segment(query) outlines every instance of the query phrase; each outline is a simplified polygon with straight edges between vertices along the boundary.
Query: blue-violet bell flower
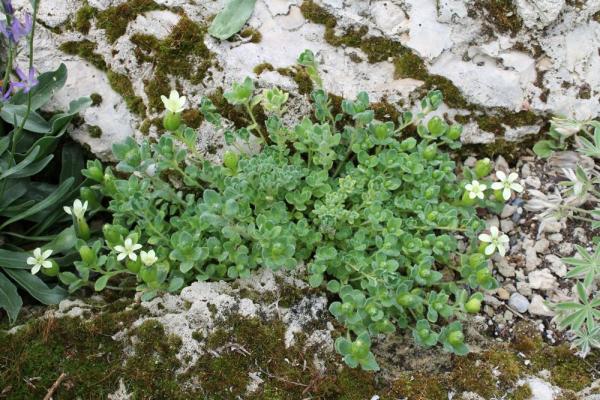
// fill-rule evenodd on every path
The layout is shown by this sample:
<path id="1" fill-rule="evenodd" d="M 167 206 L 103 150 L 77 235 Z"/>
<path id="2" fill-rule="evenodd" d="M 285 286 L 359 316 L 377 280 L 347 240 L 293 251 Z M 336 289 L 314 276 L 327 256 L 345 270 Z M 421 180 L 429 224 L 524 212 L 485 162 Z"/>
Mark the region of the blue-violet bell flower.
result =
<path id="1" fill-rule="evenodd" d="M 0 21 L 0 31 L 8 40 L 14 44 L 17 44 L 20 40 L 26 36 L 31 32 L 33 24 L 33 20 L 30 14 L 26 13 L 24 16 L 24 21 L 22 22 L 15 18 L 13 18 L 12 22 L 9 27 L 6 21 Z"/>
<path id="2" fill-rule="evenodd" d="M 28 74 L 25 74 L 18 66 L 15 70 L 21 82 L 12 82 L 13 90 L 16 88 L 21 88 L 23 91 L 23 93 L 28 93 L 39 83 L 35 75 L 35 69 L 33 68 L 30 69 Z"/>

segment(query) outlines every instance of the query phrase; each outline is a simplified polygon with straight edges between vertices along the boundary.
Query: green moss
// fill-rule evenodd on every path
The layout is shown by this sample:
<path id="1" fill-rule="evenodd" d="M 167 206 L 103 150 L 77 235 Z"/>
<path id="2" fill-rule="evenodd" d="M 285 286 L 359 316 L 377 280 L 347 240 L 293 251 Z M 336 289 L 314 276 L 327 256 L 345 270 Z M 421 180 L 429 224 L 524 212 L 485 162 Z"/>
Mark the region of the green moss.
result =
<path id="1" fill-rule="evenodd" d="M 150 119 L 147 119 L 143 121 L 139 128 L 140 132 L 141 132 L 145 135 L 148 135 L 150 131 L 150 127 L 152 126 L 152 123 Z"/>
<path id="2" fill-rule="evenodd" d="M 383 98 L 381 102 L 371 103 L 370 108 L 374 111 L 375 117 L 377 120 L 385 122 L 390 121 L 397 122 L 400 114 L 397 108 L 392 104 Z"/>
<path id="3" fill-rule="evenodd" d="M 149 11 L 165 9 L 165 7 L 159 5 L 152 0 L 129 0 L 129 1 L 102 11 L 97 14 L 97 25 L 100 29 L 104 29 L 108 40 L 112 43 L 125 34 L 129 22 L 134 20 L 138 15 Z"/>
<path id="4" fill-rule="evenodd" d="M 298 92 L 301 94 L 309 94 L 313 92 L 314 86 L 312 81 L 305 69 L 296 67 L 289 68 L 278 68 L 277 71 L 280 75 L 291 77 L 298 86 Z"/>
<path id="5" fill-rule="evenodd" d="M 127 359 L 124 368 L 126 377 L 130 384 L 137 389 L 135 398 L 185 399 L 192 394 L 187 391 L 182 390 L 181 384 L 177 378 L 176 371 L 182 366 L 176 356 L 181 346 L 181 340 L 175 335 L 166 335 L 163 327 L 159 322 L 152 320 L 147 320 L 132 333 L 138 338 L 134 347 L 134 355 Z"/>
<path id="6" fill-rule="evenodd" d="M 494 397 L 499 392 L 494 383 L 495 379 L 491 367 L 487 364 L 483 365 L 476 355 L 469 354 L 453 365 L 453 369 L 450 373 L 450 380 L 452 387 L 460 391 L 467 391 L 474 392 L 487 399 Z"/>
<path id="7" fill-rule="evenodd" d="M 268 399 L 300 399 L 304 398 L 362 400 L 371 396 L 383 387 L 378 389 L 372 374 L 343 367 L 338 369 L 327 360 L 328 372 L 323 375 L 312 365 L 312 357 L 305 353 L 303 336 L 296 337 L 297 345 L 286 348 L 284 339 L 286 327 L 283 323 L 275 321 L 268 323 L 257 319 L 231 318 L 218 330 L 204 340 L 209 349 L 219 349 L 219 357 L 209 354 L 204 355 L 187 375 L 195 378 L 202 383 L 206 397 L 214 400 L 234 398 L 238 397 L 251 400 Z M 250 382 L 249 374 L 258 371 L 263 382 L 255 393 L 247 394 L 245 389 Z"/>
<path id="8" fill-rule="evenodd" d="M 475 7 L 484 12 L 484 20 L 488 21 L 492 24 L 492 28 L 502 33 L 510 33 L 513 37 L 519 32 L 523 25 L 523 22 L 518 13 L 514 1 L 510 0 L 477 0 L 475 3 Z"/>
<path id="9" fill-rule="evenodd" d="M 533 393 L 529 385 L 525 384 L 520 386 L 514 391 L 510 395 L 510 399 L 513 400 L 528 400 L 532 397 Z"/>
<path id="10" fill-rule="evenodd" d="M 198 128 L 199 128 L 203 120 L 203 117 L 199 110 L 194 108 L 195 109 L 187 109 L 182 112 L 182 119 L 185 124 L 189 127 L 197 129 Z"/>
<path id="11" fill-rule="evenodd" d="M 303 1 L 300 8 L 304 18 L 314 23 L 318 24 L 323 25 L 327 28 L 331 29 L 336 26 L 337 22 L 334 16 L 323 8 L 319 6 L 311 0 Z"/>
<path id="12" fill-rule="evenodd" d="M 149 109 L 153 112 L 160 112 L 164 110 L 160 95 L 168 95 L 170 90 L 169 81 L 169 76 L 173 76 L 188 79 L 194 84 L 200 84 L 203 80 L 212 63 L 212 55 L 204 43 L 205 29 L 183 15 L 166 39 L 160 40 L 151 35 L 139 34 L 132 35 L 130 39 L 136 46 L 135 55 L 139 62 L 148 62 L 154 65 L 154 77 L 145 81 L 145 92 L 148 98 Z"/>
<path id="13" fill-rule="evenodd" d="M 274 68 L 272 64 L 268 63 L 262 63 L 257 65 L 256 65 L 253 70 L 254 73 L 258 76 L 259 76 L 265 71 L 274 71 Z"/>
<path id="14" fill-rule="evenodd" d="M 90 125 L 92 126 L 89 126 L 88 131 L 89 135 L 93 138 L 100 138 L 102 135 L 102 129 L 98 126 L 94 125 Z"/>
<path id="15" fill-rule="evenodd" d="M 109 70 L 107 76 L 110 84 L 113 89 L 122 96 L 129 110 L 134 113 L 142 117 L 146 115 L 146 108 L 144 104 L 143 99 L 135 94 L 131 80 L 125 75 Z"/>
<path id="16" fill-rule="evenodd" d="M 163 95 L 168 97 L 171 89 L 168 78 L 161 74 L 156 74 L 152 79 L 144 80 L 144 90 L 148 98 L 148 107 L 149 111 L 154 112 L 161 112 L 165 110 L 161 97 Z"/>
<path id="17" fill-rule="evenodd" d="M 85 1 L 82 7 L 78 9 L 73 22 L 73 28 L 83 34 L 88 34 L 91 27 L 91 20 L 97 15 L 98 11 L 97 9 L 89 5 L 87 1 Z"/>
<path id="18" fill-rule="evenodd" d="M 491 132 L 498 136 L 503 135 L 506 130 L 502 124 L 502 119 L 496 116 L 488 115 L 482 115 L 484 116 L 476 117 L 475 119 L 480 129 L 487 132 Z"/>
<path id="19" fill-rule="evenodd" d="M 154 64 L 155 71 L 158 76 L 166 76 L 170 75 L 187 79 L 196 84 L 201 83 L 212 63 L 212 55 L 204 43 L 204 36 L 207 28 L 202 27 L 183 15 L 177 25 L 165 39 L 159 40 L 151 36 L 139 34 L 132 35 L 131 40 L 143 53 L 143 60 Z"/>
<path id="20" fill-rule="evenodd" d="M 407 373 L 403 373 L 393 382 L 393 393 L 402 398 L 405 398 L 413 400 L 444 400 L 448 399 L 448 392 L 443 379 L 437 379 L 438 377 L 420 373 L 413 374 Z"/>
<path id="21" fill-rule="evenodd" d="M 90 96 L 90 97 L 92 101 L 92 106 L 95 107 L 99 106 L 102 103 L 103 99 L 101 95 L 97 93 L 92 93 Z"/>
<path id="22" fill-rule="evenodd" d="M 377 37 L 373 36 L 364 39 L 360 46 L 361 50 L 366 53 L 369 64 L 370 63 L 380 62 L 406 54 L 411 51 L 398 42 L 382 37 Z"/>
<path id="23" fill-rule="evenodd" d="M 262 34 L 257 29 L 250 27 L 246 27 L 238 34 L 242 37 L 249 40 L 252 43 L 260 43 L 262 40 Z"/>
<path id="24" fill-rule="evenodd" d="M 58 398 L 104 398 L 117 389 L 119 377 L 125 376 L 121 370 L 123 351 L 122 345 L 110 337 L 120 330 L 121 326 L 130 324 L 141 316 L 141 311 L 137 308 L 111 313 L 104 313 L 84 319 L 74 319 L 70 318 L 33 320 L 12 335 L 0 331 L 0 381 L 4 390 L 3 394 L 9 398 L 20 399 L 43 398 L 49 388 L 63 371 L 68 375 L 57 393 Z"/>
<path id="25" fill-rule="evenodd" d="M 590 370 L 589 365 L 595 365 L 598 359 L 597 355 L 590 357 L 585 363 L 581 358 L 577 357 L 571 349 L 565 344 L 554 347 L 544 347 L 532 357 L 532 362 L 536 368 L 549 370 L 551 374 L 551 382 L 562 388 L 577 391 L 581 390 L 590 385 L 593 381 L 592 371 Z"/>
<path id="26" fill-rule="evenodd" d="M 586 83 L 587 84 L 582 85 L 579 90 L 578 97 L 582 99 L 590 99 L 592 94 L 591 86 L 590 85 Z"/>
<path id="27" fill-rule="evenodd" d="M 95 52 L 97 44 L 92 42 L 88 40 L 84 40 L 80 41 L 71 41 L 63 43 L 59 46 L 59 49 L 67 54 L 76 55 L 82 58 L 100 70 L 107 71 L 108 68 L 103 56 Z"/>

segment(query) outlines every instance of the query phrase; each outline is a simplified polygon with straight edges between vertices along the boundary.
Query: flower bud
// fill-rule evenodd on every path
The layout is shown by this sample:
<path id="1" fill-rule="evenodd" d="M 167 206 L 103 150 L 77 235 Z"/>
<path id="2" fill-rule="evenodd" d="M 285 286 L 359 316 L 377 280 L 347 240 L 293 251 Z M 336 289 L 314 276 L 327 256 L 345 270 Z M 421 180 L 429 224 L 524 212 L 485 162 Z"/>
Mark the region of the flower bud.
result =
<path id="1" fill-rule="evenodd" d="M 476 298 L 472 298 L 472 299 L 468 301 L 465 305 L 465 309 L 468 313 L 475 314 L 479 312 L 481 308 L 481 302 L 480 300 Z"/>
<path id="2" fill-rule="evenodd" d="M 446 133 L 447 137 L 452 140 L 456 140 L 460 139 L 463 129 L 461 125 L 457 124 L 453 124 Z"/>
<path id="3" fill-rule="evenodd" d="M 226 151 L 223 157 L 223 162 L 225 166 L 226 167 L 233 172 L 237 171 L 237 169 L 239 158 L 238 154 L 232 151 Z"/>
<path id="4" fill-rule="evenodd" d="M 60 270 L 59 266 L 57 262 L 53 260 L 51 260 L 52 266 L 51 268 L 41 268 L 41 272 L 45 275 L 50 277 L 54 277 L 58 275 L 60 271 Z"/>
<path id="5" fill-rule="evenodd" d="M 128 270 L 136 274 L 140 271 L 142 263 L 141 262 L 140 258 L 138 257 L 135 261 L 129 260 L 127 261 L 126 266 Z"/>
<path id="6" fill-rule="evenodd" d="M 105 240 L 107 241 L 110 246 L 114 246 L 121 243 L 122 241 L 122 236 L 115 226 L 109 224 L 105 224 L 102 229 Z"/>
<path id="7" fill-rule="evenodd" d="M 163 127 L 167 130 L 173 132 L 177 131 L 181 124 L 182 119 L 180 113 L 174 113 L 170 111 L 167 111 L 163 119 Z"/>
<path id="8" fill-rule="evenodd" d="M 91 236 L 90 230 L 89 226 L 84 218 L 79 218 L 73 217 L 76 236 L 84 240 L 89 240 Z"/>
<path id="9" fill-rule="evenodd" d="M 462 344 L 464 341 L 464 334 L 460 331 L 452 331 L 448 336 L 448 342 L 452 345 L 454 346 Z"/>
<path id="10" fill-rule="evenodd" d="M 89 265 L 93 264 L 96 260 L 96 256 L 94 252 L 89 246 L 85 245 L 80 247 L 79 252 L 81 258 L 83 262 Z"/>
<path id="11" fill-rule="evenodd" d="M 478 160 L 475 164 L 474 170 L 476 175 L 478 178 L 482 178 L 488 176 L 491 172 L 493 167 L 491 162 L 489 158 L 485 158 L 481 160 Z"/>
<path id="12" fill-rule="evenodd" d="M 100 183 L 103 182 L 104 178 L 104 173 L 101 167 L 94 165 L 92 166 L 86 170 L 87 172 L 87 176 L 91 179 L 95 181 Z"/>
<path id="13" fill-rule="evenodd" d="M 89 204 L 89 208 L 93 210 L 99 208 L 100 204 L 93 189 L 92 189 L 88 187 L 82 187 L 80 190 L 80 196 L 81 200 L 85 201 Z"/>

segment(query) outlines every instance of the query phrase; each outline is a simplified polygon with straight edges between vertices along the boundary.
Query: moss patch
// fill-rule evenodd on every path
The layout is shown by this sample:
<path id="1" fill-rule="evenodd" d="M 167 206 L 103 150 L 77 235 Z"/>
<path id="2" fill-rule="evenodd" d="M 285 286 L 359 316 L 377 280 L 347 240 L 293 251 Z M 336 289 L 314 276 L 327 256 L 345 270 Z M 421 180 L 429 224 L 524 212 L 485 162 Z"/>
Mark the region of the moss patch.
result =
<path id="1" fill-rule="evenodd" d="M 78 9 L 72 24 L 73 24 L 72 28 L 83 34 L 88 34 L 91 27 L 91 20 L 97 15 L 98 11 L 97 9 L 89 5 L 87 1 L 85 1 L 82 7 Z"/>
<path id="2" fill-rule="evenodd" d="M 249 42 L 254 43 L 260 43 L 262 40 L 262 34 L 257 29 L 250 27 L 245 27 L 239 34 L 241 37 L 247 39 Z"/>
<path id="3" fill-rule="evenodd" d="M 76 55 L 84 59 L 97 68 L 102 71 L 107 71 L 108 67 L 102 55 L 95 52 L 97 44 L 92 42 L 88 40 L 84 40 L 80 41 L 71 41 L 63 43 L 59 46 L 59 49 L 64 52 L 71 55 Z"/>
<path id="4" fill-rule="evenodd" d="M 139 15 L 149 11 L 166 9 L 165 7 L 157 4 L 152 0 L 130 0 L 117 6 L 108 8 L 102 11 L 97 14 L 97 25 L 100 29 L 104 29 L 108 40 L 112 43 L 125 34 L 129 22 L 134 20 Z"/>
<path id="5" fill-rule="evenodd" d="M 509 33 L 513 36 L 515 36 L 523 26 L 523 22 L 516 9 L 515 1 L 510 0 L 476 0 L 475 7 L 484 13 L 485 21 L 489 21 L 491 29 L 495 30 L 501 33 Z"/>
<path id="6" fill-rule="evenodd" d="M 257 65 L 256 65 L 253 70 L 254 73 L 258 76 L 259 76 L 265 71 L 273 71 L 274 69 L 273 65 L 269 63 L 262 63 Z"/>
<path id="7" fill-rule="evenodd" d="M 35 320 L 24 326 L 13 336 L 0 331 L 0 380 L 8 398 L 21 399 L 43 398 L 49 388 L 63 371 L 67 376 L 56 394 L 56 398 L 106 398 L 107 394 L 117 390 L 119 376 L 125 376 L 121 370 L 123 351 L 121 344 L 111 338 L 120 328 L 121 324 L 130 324 L 140 316 L 140 310 L 135 308 L 131 310 L 123 310 L 112 313 L 103 313 L 88 319 L 74 319 L 68 318 Z"/>
<path id="8" fill-rule="evenodd" d="M 103 99 L 101 95 L 97 93 L 92 93 L 90 96 L 90 97 L 92 101 L 92 106 L 95 107 L 99 106 L 102 103 Z"/>
<path id="9" fill-rule="evenodd" d="M 143 99 L 135 94 L 131 80 L 125 75 L 109 70 L 107 76 L 110 84 L 113 89 L 122 96 L 129 110 L 135 114 L 144 117 L 146 114 L 146 107 L 144 104 Z"/>
<path id="10" fill-rule="evenodd" d="M 183 15 L 166 39 L 160 40 L 151 35 L 139 34 L 132 35 L 130 39 L 136 46 L 135 53 L 139 62 L 148 62 L 154 65 L 154 77 L 145 81 L 145 92 L 148 97 L 148 105 L 151 112 L 160 112 L 164 110 L 160 95 L 168 95 L 170 89 L 169 76 L 181 77 L 189 80 L 194 84 L 201 84 L 208 70 L 213 64 L 213 56 L 204 44 L 204 36 L 207 30 Z"/>
<path id="11" fill-rule="evenodd" d="M 102 135 L 102 129 L 98 126 L 94 125 L 90 125 L 92 126 L 89 126 L 88 131 L 89 135 L 93 138 L 100 138 Z"/>

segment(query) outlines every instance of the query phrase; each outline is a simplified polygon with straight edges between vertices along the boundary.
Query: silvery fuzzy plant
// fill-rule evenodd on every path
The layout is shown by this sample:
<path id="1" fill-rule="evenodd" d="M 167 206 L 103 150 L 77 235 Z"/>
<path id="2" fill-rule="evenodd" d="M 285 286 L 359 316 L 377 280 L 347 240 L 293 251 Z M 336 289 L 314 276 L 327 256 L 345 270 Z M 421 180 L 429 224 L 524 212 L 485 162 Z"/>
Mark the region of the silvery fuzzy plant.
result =
<path id="1" fill-rule="evenodd" d="M 206 120 L 221 130 L 230 149 L 224 154 L 222 165 L 211 164 L 197 150 L 198 132 L 182 124 L 181 114 L 187 100 L 174 91 L 163 99 L 165 106 L 164 127 L 169 131 L 154 142 L 147 140 L 138 145 L 132 138 L 113 147 L 119 165 L 103 169 L 99 163 L 90 163 L 85 173 L 109 200 L 108 210 L 113 214 L 112 223 L 103 226 L 104 239 L 78 241 L 80 257 L 75 271 L 63 271 L 59 277 L 72 291 L 91 285 L 98 291 L 138 289 L 146 301 L 162 292 L 177 292 L 185 285 L 198 280 L 233 280 L 248 277 L 257 267 L 291 271 L 301 263 L 307 264 L 307 279 L 311 286 L 327 289 L 337 298 L 328 308 L 346 331 L 336 342 L 336 348 L 348 365 L 374 371 L 379 368 L 370 347 L 373 336 L 408 330 L 416 342 L 425 347 L 440 345 L 449 352 L 461 355 L 468 353 L 461 322 L 467 314 L 479 312 L 483 298 L 481 291 L 498 287 L 491 270 L 491 255 L 508 251 L 508 237 L 493 226 L 488 230 L 477 214 L 484 209 L 500 210 L 520 187 L 516 174 L 493 173 L 491 160 L 479 160 L 473 169 L 463 168 L 461 174 L 447 150 L 460 148 L 461 127 L 429 115 L 442 104 L 442 93 L 433 90 L 421 102 L 417 112 L 404 112 L 396 122 L 377 121 L 366 93 L 360 93 L 355 100 L 344 100 L 337 112 L 323 87 L 313 52 L 305 51 L 298 60 L 317 87 L 311 94 L 314 110 L 293 127 L 283 123 L 288 94 L 276 88 L 258 91 L 249 77 L 223 95 L 233 107 L 247 114 L 248 126 L 229 129 L 210 100 L 203 99 L 199 107 Z M 240 144 L 251 140 L 263 144 L 259 154 L 246 154 Z"/>
<path id="2" fill-rule="evenodd" d="M 592 233 L 600 229 L 600 169 L 598 163 L 600 159 L 600 122 L 592 120 L 583 122 L 565 119 L 554 118 L 551 125 L 551 140 L 546 141 L 553 144 L 542 144 L 543 148 L 563 149 L 567 138 L 574 137 L 574 146 L 576 153 L 556 153 L 566 181 L 560 182 L 561 189 L 554 194 L 545 194 L 536 190 L 530 191 L 532 198 L 526 205 L 525 209 L 540 213 L 535 217 L 540 219 L 542 224 L 550 219 L 570 218 L 590 225 Z M 584 357 L 594 348 L 600 348 L 600 296 L 598 292 L 598 278 L 600 278 L 600 236 L 595 236 L 592 241 L 592 252 L 582 246 L 576 246 L 577 252 L 575 257 L 563 258 L 564 262 L 572 267 L 566 277 L 577 281 L 573 289 L 575 300 L 551 305 L 557 313 L 555 318 L 560 328 L 569 330 L 573 336 L 573 346 L 579 350 L 579 354 Z"/>

